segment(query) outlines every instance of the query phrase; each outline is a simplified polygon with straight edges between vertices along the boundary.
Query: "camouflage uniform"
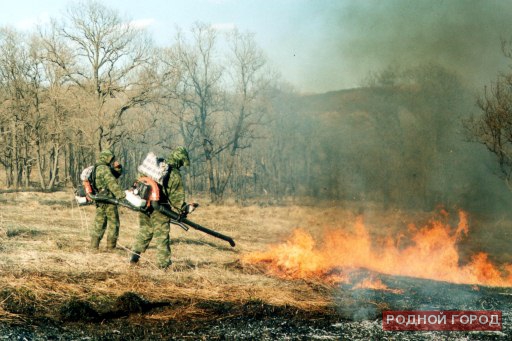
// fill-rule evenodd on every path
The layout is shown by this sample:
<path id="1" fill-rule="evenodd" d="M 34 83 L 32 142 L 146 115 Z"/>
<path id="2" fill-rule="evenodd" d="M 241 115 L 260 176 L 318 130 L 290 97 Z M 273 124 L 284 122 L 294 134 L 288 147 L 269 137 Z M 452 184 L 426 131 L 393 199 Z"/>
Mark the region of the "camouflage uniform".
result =
<path id="1" fill-rule="evenodd" d="M 94 226 L 91 233 L 91 248 L 98 249 L 101 240 L 109 224 L 110 227 L 107 236 L 107 249 L 115 249 L 119 233 L 120 224 L 119 219 L 118 209 L 116 205 L 98 203 L 95 217 Z M 99 194 L 113 198 L 122 199 L 126 196 L 124 192 L 121 188 L 116 179 L 111 168 L 111 164 L 115 158 L 114 154 L 109 150 L 105 150 L 100 153 L 98 160 L 95 165 L 96 169 L 95 186 Z"/>
<path id="2" fill-rule="evenodd" d="M 136 242 L 132 250 L 134 253 L 131 258 L 131 263 L 135 263 L 139 260 L 139 255 L 147 249 L 154 236 L 157 246 L 157 258 L 158 266 L 165 269 L 172 264 L 171 260 L 170 239 L 169 235 L 170 229 L 170 219 L 163 214 L 157 211 L 153 211 L 148 215 L 144 213 L 139 213 L 139 221 L 140 227 Z M 185 198 L 185 193 L 179 169 L 183 165 L 187 166 L 190 164 L 187 151 L 182 147 L 177 147 L 171 154 L 167 161 L 172 167 L 167 181 L 164 181 L 165 188 L 161 191 L 159 205 L 170 205 L 172 210 L 179 212 L 184 204 Z"/>

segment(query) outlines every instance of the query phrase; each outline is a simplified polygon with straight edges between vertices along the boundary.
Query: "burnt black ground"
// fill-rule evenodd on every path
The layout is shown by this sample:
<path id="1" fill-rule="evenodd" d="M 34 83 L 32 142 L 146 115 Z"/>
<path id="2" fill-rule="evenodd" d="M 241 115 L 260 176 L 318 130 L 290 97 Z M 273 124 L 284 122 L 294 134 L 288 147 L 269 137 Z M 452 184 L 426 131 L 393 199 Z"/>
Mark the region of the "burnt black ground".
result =
<path id="1" fill-rule="evenodd" d="M 238 340 L 242 339 L 259 340 L 371 340 L 510 340 L 511 332 L 510 327 L 500 332 L 386 332 L 382 330 L 382 323 L 381 319 L 360 321 L 340 321 L 336 323 L 320 323 L 314 320 L 297 320 L 281 317 L 251 318 L 240 317 L 207 321 L 201 321 L 154 323 L 129 320 L 109 321 L 99 324 L 81 323 L 59 324 L 55 321 L 33 321 L 23 325 L 14 325 L 4 324 L 0 325 L 0 339 L 7 340 L 181 340 L 185 339 L 196 340 Z M 511 319 L 511 314 L 505 314 L 504 319 L 505 325 L 510 325 Z"/>
<path id="2" fill-rule="evenodd" d="M 115 310 L 91 312 L 84 320 L 77 319 L 73 314 L 62 314 L 55 318 L 33 316 L 17 323 L 0 322 L 0 340 L 189 340 L 241 340 L 428 340 L 512 340 L 512 288 L 497 288 L 468 285 L 460 285 L 435 281 L 377 274 L 361 270 L 356 276 L 378 278 L 391 289 L 401 289 L 403 293 L 366 289 L 353 290 L 348 284 L 333 289 L 334 307 L 321 312 L 309 312 L 290 307 L 276 307 L 257 301 L 241 304 L 210 301 L 194 302 L 195 307 L 202 309 L 204 313 L 201 318 L 181 318 L 173 320 L 155 322 L 147 317 L 147 313 L 185 305 L 192 302 L 146 302 L 132 293 L 122 295 L 116 301 Z M 496 332 L 389 332 L 382 329 L 382 310 L 500 310 L 503 314 L 503 330 Z M 73 302 L 67 306 L 77 307 L 83 314 L 84 308 L 90 306 Z"/>

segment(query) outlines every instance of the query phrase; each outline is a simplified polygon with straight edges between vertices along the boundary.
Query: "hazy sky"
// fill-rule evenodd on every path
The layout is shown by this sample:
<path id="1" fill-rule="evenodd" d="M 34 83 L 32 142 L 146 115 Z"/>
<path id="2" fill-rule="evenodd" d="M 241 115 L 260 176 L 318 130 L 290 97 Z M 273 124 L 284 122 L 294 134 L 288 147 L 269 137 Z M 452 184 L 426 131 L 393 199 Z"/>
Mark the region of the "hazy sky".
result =
<path id="1" fill-rule="evenodd" d="M 266 52 L 268 59 L 283 76 L 300 91 L 319 92 L 355 87 L 372 71 L 379 71 L 389 65 L 411 66 L 426 62 L 439 63 L 460 73 L 465 80 L 480 85 L 489 83 L 499 70 L 504 70 L 507 64 L 500 50 L 500 39 L 512 37 L 512 1 L 498 0 L 144 0 L 103 0 L 102 4 L 117 10 L 123 15 L 147 27 L 156 42 L 161 45 L 170 44 L 177 26 L 187 30 L 196 20 L 209 23 L 221 29 L 237 27 L 242 31 L 250 31 L 254 33 L 259 44 Z M 44 23 L 51 17 L 59 18 L 69 3 L 76 0 L 11 0 L 2 2 L 0 13 L 0 24 L 13 26 L 19 29 L 30 30 L 36 22 Z"/>

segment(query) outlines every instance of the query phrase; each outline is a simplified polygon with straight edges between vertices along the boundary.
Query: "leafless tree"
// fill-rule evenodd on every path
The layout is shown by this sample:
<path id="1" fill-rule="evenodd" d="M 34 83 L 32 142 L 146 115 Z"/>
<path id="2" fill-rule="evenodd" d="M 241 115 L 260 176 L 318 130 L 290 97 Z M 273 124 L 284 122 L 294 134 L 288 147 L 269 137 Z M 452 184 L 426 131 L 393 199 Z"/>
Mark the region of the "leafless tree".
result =
<path id="1" fill-rule="evenodd" d="M 179 81 L 167 88 L 167 98 L 171 99 L 172 112 L 179 122 L 179 130 L 185 144 L 201 156 L 197 159 L 204 161 L 209 193 L 212 201 L 221 200 L 231 178 L 239 151 L 250 146 L 252 141 L 256 136 L 256 131 L 267 108 L 265 98 L 270 80 L 264 72 L 266 61 L 261 51 L 250 34 L 243 34 L 234 30 L 226 41 L 216 30 L 204 23 L 197 23 L 191 30 L 189 39 L 182 31 L 178 34 L 175 46 L 167 53 L 167 63 L 178 76 Z M 230 48 L 230 55 L 220 55 L 218 46 L 223 43 Z"/>
<path id="2" fill-rule="evenodd" d="M 214 158 L 216 151 L 216 116 L 223 112 L 224 106 L 224 99 L 221 84 L 223 68 L 216 60 L 216 42 L 219 36 L 214 29 L 205 24 L 198 23 L 191 29 L 193 42 L 189 43 L 182 33 L 178 34 L 175 48 L 181 68 L 184 72 L 182 80 L 184 90 L 181 94 L 181 101 L 186 104 L 192 115 L 192 130 L 187 129 L 187 133 L 192 132 L 197 135 L 197 140 L 202 148 L 202 154 L 206 163 L 209 183 L 209 190 L 212 200 L 217 200 L 217 195 L 215 177 Z M 194 141 L 195 137 L 185 135 L 183 140 Z"/>
<path id="3" fill-rule="evenodd" d="M 495 82 L 485 87 L 482 95 L 477 98 L 476 104 L 480 111 L 480 115 L 471 117 L 470 119 L 464 121 L 467 135 L 469 140 L 483 144 L 496 157 L 501 175 L 512 191 L 512 81 L 512 72 L 498 74 Z M 507 59 L 512 60 L 512 40 L 502 39 L 502 52 Z"/>
<path id="4" fill-rule="evenodd" d="M 486 88 L 482 96 L 477 101 L 477 106 L 481 111 L 481 115 L 477 117 L 473 117 L 465 122 L 465 126 L 470 140 L 483 144 L 490 152 L 496 156 L 501 174 L 508 185 L 512 190 L 512 184 L 510 183 L 512 176 L 512 91 L 510 90 L 512 85 L 510 75 L 507 75 L 498 77 L 495 83 Z"/>
<path id="5" fill-rule="evenodd" d="M 31 155 L 32 145 L 31 141 L 40 123 L 40 119 L 37 112 L 38 105 L 40 78 L 38 65 L 34 65 L 35 62 L 31 53 L 31 47 L 27 38 L 12 29 L 1 29 L 0 34 L 0 95 L 1 100 L 0 113 L 3 131 L 2 138 L 5 146 L 1 161 L 6 170 L 7 183 L 16 187 L 29 185 L 30 174 L 34 161 Z"/>
<path id="6" fill-rule="evenodd" d="M 230 33 L 228 40 L 230 51 L 227 64 L 227 70 L 231 85 L 230 94 L 226 111 L 226 130 L 227 134 L 224 145 L 227 151 L 223 161 L 224 176 L 217 180 L 218 186 L 217 192 L 222 196 L 234 170 L 236 162 L 243 150 L 251 147 L 253 140 L 261 136 L 260 128 L 267 113 L 270 109 L 270 93 L 271 85 L 277 80 L 266 66 L 266 59 L 260 47 L 256 44 L 253 33 L 243 33 L 235 30 Z M 246 174 L 242 169 L 242 176 Z"/>
<path id="7" fill-rule="evenodd" d="M 95 1 L 88 1 L 75 4 L 68 8 L 64 23 L 54 26 L 49 35 L 42 35 L 52 61 L 65 73 L 68 82 L 82 91 L 81 100 L 89 104 L 82 108 L 84 116 L 93 127 L 98 150 L 115 145 L 123 135 L 123 116 L 127 110 L 145 105 L 151 102 L 156 79 L 152 67 L 151 41 L 145 31 L 125 20 L 115 11 Z M 66 48 L 59 48 L 64 44 Z"/>

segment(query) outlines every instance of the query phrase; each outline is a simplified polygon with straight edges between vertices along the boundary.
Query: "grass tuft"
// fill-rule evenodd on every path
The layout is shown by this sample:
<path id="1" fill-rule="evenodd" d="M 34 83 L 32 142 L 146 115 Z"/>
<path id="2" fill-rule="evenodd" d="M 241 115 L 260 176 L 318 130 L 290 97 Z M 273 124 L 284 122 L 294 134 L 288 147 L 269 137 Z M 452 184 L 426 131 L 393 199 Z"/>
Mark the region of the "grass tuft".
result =
<path id="1" fill-rule="evenodd" d="M 76 322 L 81 321 L 86 322 L 90 322 L 98 320 L 99 316 L 98 312 L 92 307 L 91 303 L 82 300 L 77 298 L 73 298 L 66 302 L 60 307 L 59 314 L 61 320 L 67 322 Z"/>
<path id="2" fill-rule="evenodd" d="M 6 231 L 6 236 L 9 238 L 21 237 L 24 238 L 30 238 L 35 237 L 43 233 L 40 233 L 42 232 L 35 229 L 24 227 L 8 227 Z"/>

